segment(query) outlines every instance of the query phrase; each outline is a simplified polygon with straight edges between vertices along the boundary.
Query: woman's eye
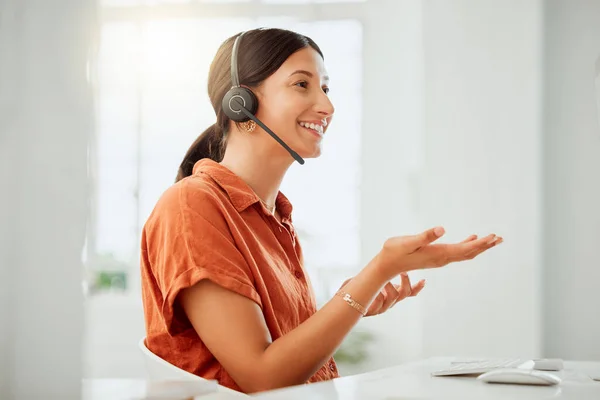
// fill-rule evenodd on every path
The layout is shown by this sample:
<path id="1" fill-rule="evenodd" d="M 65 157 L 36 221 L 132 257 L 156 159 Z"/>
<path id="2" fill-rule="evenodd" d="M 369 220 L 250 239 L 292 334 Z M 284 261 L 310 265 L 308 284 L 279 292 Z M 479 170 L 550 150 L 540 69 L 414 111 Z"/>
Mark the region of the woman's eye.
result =
<path id="1" fill-rule="evenodd" d="M 308 82 L 306 81 L 300 81 L 295 84 L 296 86 L 301 87 L 305 89 L 308 87 Z M 321 89 L 323 90 L 325 94 L 328 94 L 330 90 L 329 87 L 325 86 Z"/>

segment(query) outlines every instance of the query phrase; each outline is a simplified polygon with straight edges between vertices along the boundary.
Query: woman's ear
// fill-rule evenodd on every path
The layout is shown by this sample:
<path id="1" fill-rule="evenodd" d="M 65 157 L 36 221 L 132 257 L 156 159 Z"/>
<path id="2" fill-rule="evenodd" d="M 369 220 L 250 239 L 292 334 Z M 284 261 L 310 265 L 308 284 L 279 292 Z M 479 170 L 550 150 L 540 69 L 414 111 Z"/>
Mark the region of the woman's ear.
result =
<path id="1" fill-rule="evenodd" d="M 254 87 L 252 88 L 246 85 L 242 84 L 240 84 L 240 87 L 244 87 L 244 88 L 248 89 L 253 92 L 256 97 L 259 101 L 263 98 L 263 94 L 260 86 L 258 87 Z"/>

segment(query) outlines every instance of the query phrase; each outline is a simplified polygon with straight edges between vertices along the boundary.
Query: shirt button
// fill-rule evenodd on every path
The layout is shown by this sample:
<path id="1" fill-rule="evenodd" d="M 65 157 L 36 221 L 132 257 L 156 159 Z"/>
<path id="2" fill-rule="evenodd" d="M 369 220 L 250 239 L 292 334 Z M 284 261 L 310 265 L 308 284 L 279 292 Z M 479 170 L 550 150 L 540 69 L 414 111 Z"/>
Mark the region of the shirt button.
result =
<path id="1" fill-rule="evenodd" d="M 301 278 L 302 276 L 302 274 L 298 271 L 296 269 L 295 274 L 295 275 L 297 278 Z"/>
<path id="2" fill-rule="evenodd" d="M 331 372 L 335 372 L 335 367 L 333 363 L 330 363 L 329 366 Z"/>
<path id="3" fill-rule="evenodd" d="M 280 227 L 279 226 L 279 231 L 282 232 L 282 228 Z"/>

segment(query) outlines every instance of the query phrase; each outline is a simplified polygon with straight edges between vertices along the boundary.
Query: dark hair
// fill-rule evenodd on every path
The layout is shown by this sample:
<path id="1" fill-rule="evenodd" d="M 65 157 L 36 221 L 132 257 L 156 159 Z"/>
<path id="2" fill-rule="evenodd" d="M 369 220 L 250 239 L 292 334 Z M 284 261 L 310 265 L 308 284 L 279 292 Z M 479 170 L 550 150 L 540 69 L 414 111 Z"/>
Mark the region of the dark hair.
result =
<path id="1" fill-rule="evenodd" d="M 310 46 L 314 49 L 323 57 L 321 50 L 313 40 L 306 36 L 289 30 L 270 28 L 260 28 L 246 32 L 238 48 L 238 70 L 240 83 L 251 88 L 256 87 L 280 68 L 280 67 L 294 52 Z M 231 78 L 231 56 L 234 40 L 242 33 L 238 33 L 222 43 L 210 67 L 208 79 L 208 94 L 216 115 L 216 122 L 205 130 L 194 142 L 186 153 L 177 173 L 176 182 L 192 174 L 195 163 L 201 159 L 208 158 L 220 162 L 224 156 L 229 119 L 221 109 L 221 101 L 232 85 Z"/>

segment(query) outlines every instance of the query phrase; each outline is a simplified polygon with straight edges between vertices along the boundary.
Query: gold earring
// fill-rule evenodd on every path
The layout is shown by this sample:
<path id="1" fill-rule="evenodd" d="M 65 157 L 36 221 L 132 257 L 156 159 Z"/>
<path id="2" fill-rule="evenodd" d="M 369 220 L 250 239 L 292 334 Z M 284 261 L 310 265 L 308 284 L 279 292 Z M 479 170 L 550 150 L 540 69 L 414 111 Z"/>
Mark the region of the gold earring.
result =
<path id="1" fill-rule="evenodd" d="M 242 124 L 245 130 L 250 133 L 254 131 L 256 127 L 256 125 L 255 121 L 251 120 L 247 121 Z"/>

